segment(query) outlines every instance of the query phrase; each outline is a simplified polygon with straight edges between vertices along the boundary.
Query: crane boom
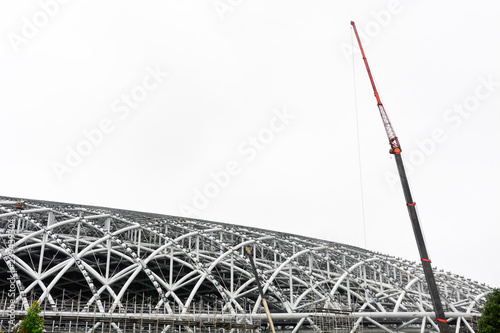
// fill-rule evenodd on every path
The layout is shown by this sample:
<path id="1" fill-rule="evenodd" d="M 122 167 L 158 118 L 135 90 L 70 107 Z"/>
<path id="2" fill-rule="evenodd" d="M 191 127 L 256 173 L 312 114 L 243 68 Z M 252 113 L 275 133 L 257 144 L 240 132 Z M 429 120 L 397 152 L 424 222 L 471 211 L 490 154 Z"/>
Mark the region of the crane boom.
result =
<path id="1" fill-rule="evenodd" d="M 426 280 L 432 301 L 439 329 L 441 333 L 448 333 L 448 323 L 445 317 L 443 308 L 434 276 L 431 265 L 431 261 L 428 255 L 423 235 L 416 209 L 416 205 L 413 200 L 401 154 L 402 150 L 398 139 L 390 122 L 375 85 L 356 27 L 355 23 L 351 21 L 362 55 L 371 83 L 377 101 L 377 105 L 382 119 L 389 142 L 391 148 L 389 153 L 394 154 L 405 198 L 408 211 L 418 248 Z"/>

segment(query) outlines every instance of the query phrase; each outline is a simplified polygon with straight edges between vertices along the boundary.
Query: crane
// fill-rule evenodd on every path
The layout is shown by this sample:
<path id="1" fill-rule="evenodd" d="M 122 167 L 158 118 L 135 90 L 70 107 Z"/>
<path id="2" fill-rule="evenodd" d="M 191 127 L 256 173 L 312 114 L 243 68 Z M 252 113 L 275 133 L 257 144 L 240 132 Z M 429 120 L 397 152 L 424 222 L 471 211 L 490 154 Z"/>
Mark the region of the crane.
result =
<path id="1" fill-rule="evenodd" d="M 432 301 L 439 329 L 441 333 L 448 333 L 448 323 L 446 319 L 431 265 L 431 261 L 428 254 L 419 220 L 416 209 L 416 205 L 413 200 L 406 173 L 401 154 L 402 150 L 398 139 L 382 103 L 366 58 L 356 27 L 355 23 L 351 21 L 361 52 L 375 96 L 377 104 L 389 142 L 391 148 L 389 152 L 394 155 L 406 202 L 407 207 L 420 256 L 425 277 Z"/>

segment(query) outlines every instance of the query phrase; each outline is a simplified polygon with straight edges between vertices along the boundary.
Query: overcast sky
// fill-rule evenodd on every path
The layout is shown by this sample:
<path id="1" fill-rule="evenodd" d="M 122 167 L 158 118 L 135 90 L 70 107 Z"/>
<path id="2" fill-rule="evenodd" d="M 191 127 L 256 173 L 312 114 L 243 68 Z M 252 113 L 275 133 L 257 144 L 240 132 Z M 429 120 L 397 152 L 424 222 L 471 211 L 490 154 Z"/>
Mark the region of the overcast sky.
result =
<path id="1" fill-rule="evenodd" d="M 351 19 L 357 23 L 369 62 L 385 106 L 403 148 L 403 154 L 433 265 L 499 288 L 500 219 L 499 206 L 500 79 L 499 4 L 492 1 L 327 1 L 313 0 L 95 1 L 42 0 L 38 1 L 2 1 L 0 5 L 0 175 L 0 195 L 104 206 L 191 217 L 294 233 L 357 246 L 412 260 L 419 258 L 396 169 L 364 65 L 355 44 L 353 57 Z"/>

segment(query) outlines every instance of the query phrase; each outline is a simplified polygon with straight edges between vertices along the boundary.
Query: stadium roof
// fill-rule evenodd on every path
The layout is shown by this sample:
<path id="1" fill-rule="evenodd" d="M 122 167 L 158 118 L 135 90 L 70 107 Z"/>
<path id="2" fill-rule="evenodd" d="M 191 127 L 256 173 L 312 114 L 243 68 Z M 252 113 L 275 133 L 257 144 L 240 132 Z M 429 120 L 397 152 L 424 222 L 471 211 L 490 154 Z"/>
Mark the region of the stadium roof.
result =
<path id="1" fill-rule="evenodd" d="M 186 327 L 215 319 L 239 325 L 266 322 L 255 278 L 243 250 L 246 246 L 251 248 L 265 295 L 278 326 L 295 331 L 309 329 L 325 331 L 325 325 L 341 315 L 348 321 L 348 331 L 377 328 L 393 332 L 425 326 L 437 329 L 432 306 L 422 269 L 418 263 L 347 245 L 285 233 L 222 223 L 118 209 L 34 200 L 0 197 L 1 257 L 0 271 L 2 276 L 11 276 L 11 280 L 1 279 L 2 301 L 6 305 L 10 282 L 15 281 L 16 289 L 17 318 L 21 318 L 34 299 L 41 302 L 46 323 L 57 317 L 61 328 L 77 318 L 87 329 L 108 327 L 121 332 L 127 317 L 134 324 L 147 313 L 162 331 L 174 326 Z M 491 290 L 488 286 L 443 270 L 434 270 L 448 322 L 472 332 L 486 295 Z M 1 314 L 6 318 L 8 309 L 2 305 Z M 183 323 L 172 324 L 174 319 Z"/>

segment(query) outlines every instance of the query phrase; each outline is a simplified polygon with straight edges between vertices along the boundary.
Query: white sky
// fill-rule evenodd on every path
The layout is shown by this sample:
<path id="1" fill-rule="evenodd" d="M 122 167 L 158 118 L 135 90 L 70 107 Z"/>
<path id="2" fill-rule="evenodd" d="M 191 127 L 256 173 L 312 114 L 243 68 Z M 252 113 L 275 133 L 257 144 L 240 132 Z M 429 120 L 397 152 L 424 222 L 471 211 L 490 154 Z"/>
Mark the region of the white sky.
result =
<path id="1" fill-rule="evenodd" d="M 434 265 L 496 287 L 500 286 L 497 259 L 500 250 L 499 177 L 500 80 L 499 5 L 492 1 L 283 1 L 259 0 L 150 1 L 3 1 L 0 5 L 0 175 L 0 195 L 113 207 L 185 216 L 187 207 L 195 209 L 198 218 L 283 231 L 335 241 L 413 260 L 419 259 L 402 192 L 388 144 L 361 56 L 355 52 L 353 75 L 350 20 L 363 32 L 366 54 L 387 111 L 402 145 L 413 191 Z M 356 88 L 364 204 L 364 223 L 361 195 L 355 89 Z M 196 191 L 210 195 L 204 200 Z M 212 180 L 218 173 L 219 185 Z"/>

